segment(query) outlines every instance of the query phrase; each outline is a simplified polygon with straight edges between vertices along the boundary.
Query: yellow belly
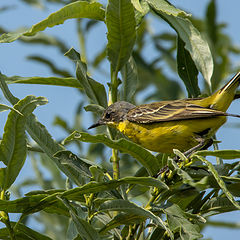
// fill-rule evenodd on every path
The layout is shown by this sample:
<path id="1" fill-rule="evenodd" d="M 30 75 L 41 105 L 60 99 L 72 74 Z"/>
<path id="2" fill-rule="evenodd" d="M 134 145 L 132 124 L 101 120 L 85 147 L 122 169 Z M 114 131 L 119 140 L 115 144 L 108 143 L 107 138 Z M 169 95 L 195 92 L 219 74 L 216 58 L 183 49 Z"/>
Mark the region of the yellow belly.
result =
<path id="1" fill-rule="evenodd" d="M 121 122 L 117 125 L 115 127 L 130 139 L 134 142 L 152 151 L 166 153 L 172 153 L 172 149 L 178 149 L 181 151 L 185 151 L 197 145 L 198 143 L 197 138 L 197 134 L 209 128 L 210 130 L 206 137 L 211 137 L 217 130 L 220 126 L 224 124 L 226 120 L 226 116 L 218 116 L 220 117 L 211 118 L 188 120 L 176 121 L 164 122 L 149 124 L 139 124 L 127 121 Z"/>

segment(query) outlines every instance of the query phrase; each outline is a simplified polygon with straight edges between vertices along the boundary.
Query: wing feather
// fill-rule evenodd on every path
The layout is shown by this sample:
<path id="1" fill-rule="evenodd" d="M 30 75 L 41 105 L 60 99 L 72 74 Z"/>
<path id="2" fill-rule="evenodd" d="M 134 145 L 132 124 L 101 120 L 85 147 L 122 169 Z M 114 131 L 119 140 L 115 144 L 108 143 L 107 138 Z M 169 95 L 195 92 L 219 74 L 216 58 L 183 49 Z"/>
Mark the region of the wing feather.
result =
<path id="1" fill-rule="evenodd" d="M 224 112 L 219 111 L 212 109 L 202 107 L 191 103 L 187 101 L 182 101 L 176 100 L 178 101 L 167 101 L 141 105 L 134 108 L 130 110 L 127 114 L 127 120 L 132 122 L 143 123 L 153 123 L 170 121 L 185 120 L 203 118 L 209 118 L 219 116 L 227 116 L 228 114 Z"/>

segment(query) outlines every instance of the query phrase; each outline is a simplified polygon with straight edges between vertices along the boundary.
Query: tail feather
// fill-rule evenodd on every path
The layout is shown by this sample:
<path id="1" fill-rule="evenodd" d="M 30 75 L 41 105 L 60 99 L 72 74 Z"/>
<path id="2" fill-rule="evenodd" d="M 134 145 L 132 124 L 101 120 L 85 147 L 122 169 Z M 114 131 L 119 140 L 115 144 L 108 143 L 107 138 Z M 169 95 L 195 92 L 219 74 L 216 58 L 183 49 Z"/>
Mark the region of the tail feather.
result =
<path id="1" fill-rule="evenodd" d="M 210 97 L 210 102 L 212 103 L 211 108 L 217 110 L 219 110 L 225 112 L 228 108 L 233 100 L 234 100 L 237 87 L 240 85 L 240 72 L 238 72 L 231 80 L 218 91 Z M 237 98 L 239 97 L 237 96 L 236 96 Z"/>
<path id="2" fill-rule="evenodd" d="M 219 92 L 226 91 L 230 91 L 232 87 L 235 92 L 235 89 L 239 86 L 240 82 L 240 72 L 237 73 L 236 73 L 234 77 L 224 86 L 219 90 Z"/>

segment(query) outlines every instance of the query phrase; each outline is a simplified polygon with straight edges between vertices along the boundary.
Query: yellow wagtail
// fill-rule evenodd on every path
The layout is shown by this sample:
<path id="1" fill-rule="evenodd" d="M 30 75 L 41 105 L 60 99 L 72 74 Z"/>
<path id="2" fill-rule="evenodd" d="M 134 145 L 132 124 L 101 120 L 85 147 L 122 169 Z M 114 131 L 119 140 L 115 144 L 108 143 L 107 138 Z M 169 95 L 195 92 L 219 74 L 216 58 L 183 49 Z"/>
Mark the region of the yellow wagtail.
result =
<path id="1" fill-rule="evenodd" d="M 235 93 L 236 89 L 240 83 L 240 72 L 238 72 L 227 84 L 218 91 L 209 97 L 157 102 L 136 106 L 130 103 L 122 101 L 116 102 L 107 108 L 98 122 L 89 127 L 89 129 L 102 125 L 107 125 L 116 128 L 134 142 L 154 152 L 171 153 L 173 149 L 178 149 L 181 151 L 187 151 L 188 154 L 196 150 L 207 148 L 211 139 L 214 134 L 226 121 L 226 116 L 240 117 L 240 115 L 225 113 L 234 98 L 240 98 Z"/>

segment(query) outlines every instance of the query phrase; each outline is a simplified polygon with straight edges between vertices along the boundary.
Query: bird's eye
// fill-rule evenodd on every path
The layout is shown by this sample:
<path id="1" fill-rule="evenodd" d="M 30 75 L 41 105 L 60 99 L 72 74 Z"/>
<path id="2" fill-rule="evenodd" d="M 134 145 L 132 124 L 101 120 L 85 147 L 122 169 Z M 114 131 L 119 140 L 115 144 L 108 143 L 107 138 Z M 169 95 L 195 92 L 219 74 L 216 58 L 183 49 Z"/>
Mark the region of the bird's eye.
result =
<path id="1" fill-rule="evenodd" d="M 110 113 L 106 113 L 105 115 L 105 119 L 110 119 L 111 115 Z"/>

